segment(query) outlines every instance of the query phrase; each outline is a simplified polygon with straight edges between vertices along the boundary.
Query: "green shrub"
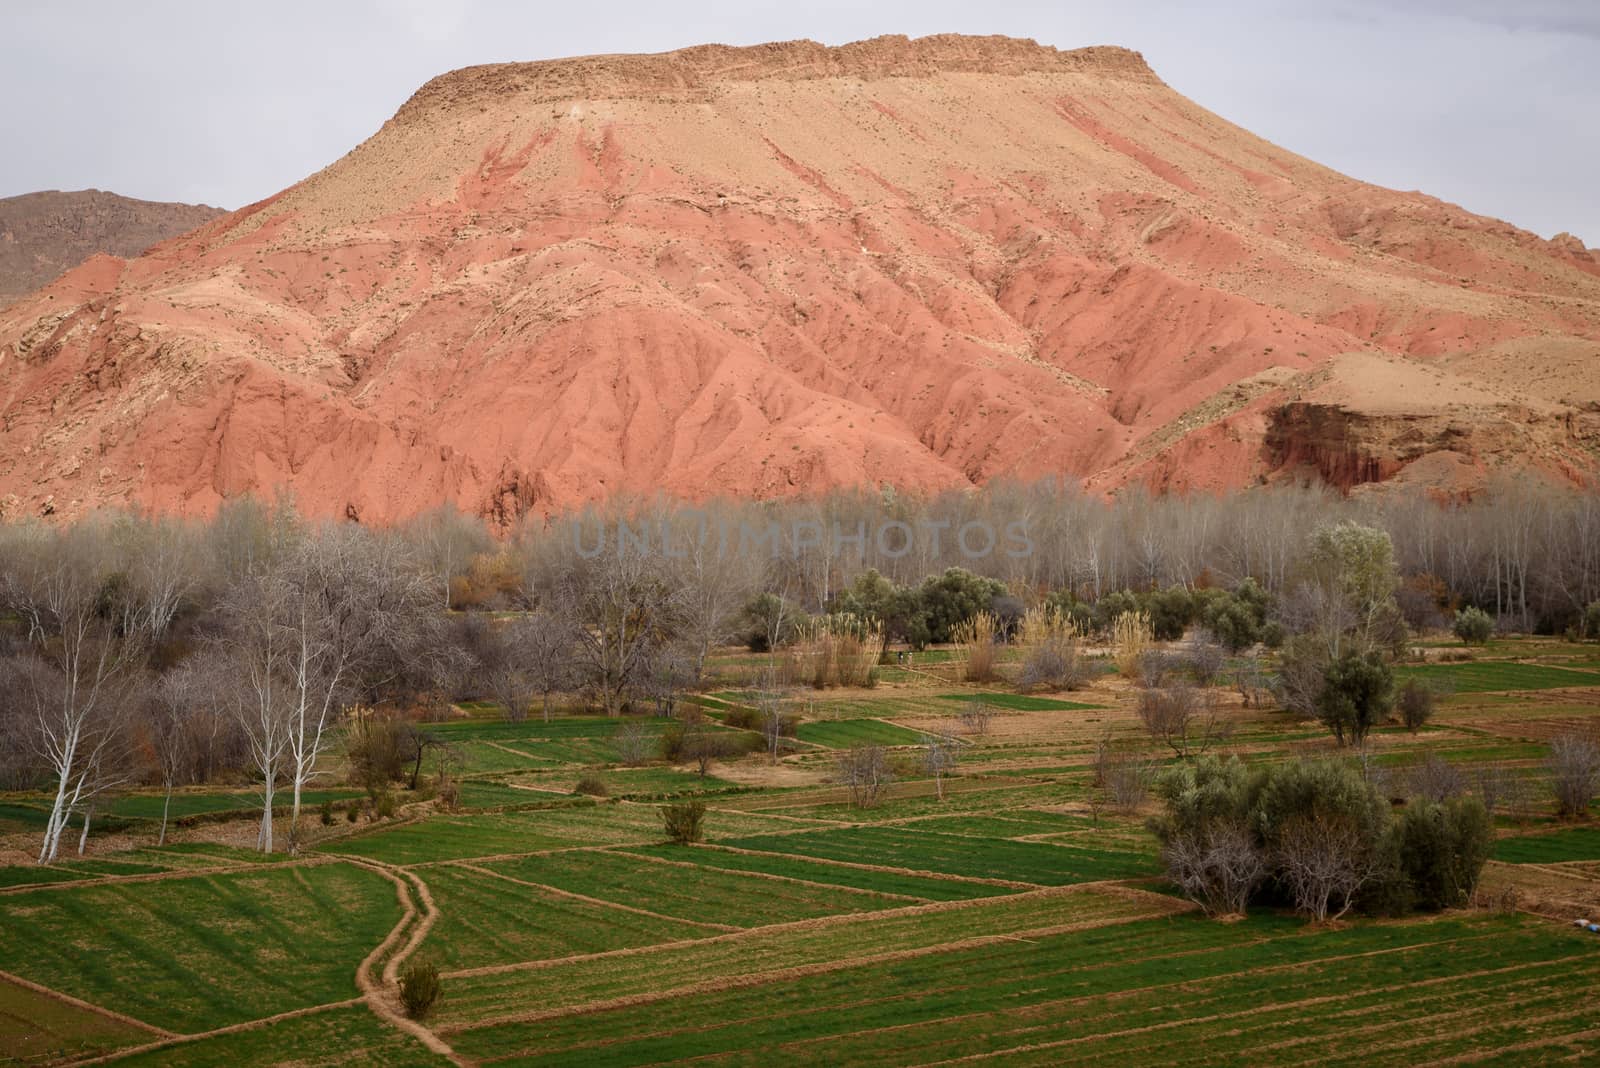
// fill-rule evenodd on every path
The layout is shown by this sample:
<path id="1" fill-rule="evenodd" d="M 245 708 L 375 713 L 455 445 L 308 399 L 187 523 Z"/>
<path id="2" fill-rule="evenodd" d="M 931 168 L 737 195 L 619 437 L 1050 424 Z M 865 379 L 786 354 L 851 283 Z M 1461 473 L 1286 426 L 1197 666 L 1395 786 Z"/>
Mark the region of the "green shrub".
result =
<path id="1" fill-rule="evenodd" d="M 1434 688 L 1426 681 L 1412 677 L 1401 685 L 1396 694 L 1396 707 L 1403 725 L 1414 734 L 1433 717 L 1436 696 Z"/>
<path id="2" fill-rule="evenodd" d="M 323 826 L 330 826 L 334 823 L 333 808 L 333 804 L 331 799 L 325 799 L 320 806 L 319 814 L 320 816 L 320 821 Z"/>
<path id="3" fill-rule="evenodd" d="M 372 798 L 371 813 L 372 820 L 393 818 L 396 811 L 396 799 L 392 790 L 384 789 Z"/>
<path id="4" fill-rule="evenodd" d="M 600 797 L 606 797 L 610 794 L 606 784 L 597 774 L 588 773 L 581 776 L 577 782 L 572 792 L 576 794 Z"/>
<path id="5" fill-rule="evenodd" d="M 358 802 L 350 805 L 346 810 L 346 818 L 349 823 L 354 823 L 359 820 L 363 806 Z"/>
<path id="6" fill-rule="evenodd" d="M 1361 744 L 1372 727 L 1385 719 L 1393 703 L 1393 674 L 1388 664 L 1376 653 L 1347 653 L 1329 664 L 1325 670 L 1315 705 L 1317 716 L 1332 732 L 1339 743 Z"/>
<path id="7" fill-rule="evenodd" d="M 422 1019 L 431 1011 L 441 994 L 441 982 L 438 967 L 431 962 L 414 961 L 409 963 L 402 969 L 399 980 L 399 990 L 401 1001 L 407 1015 L 413 1019 Z"/>
<path id="8" fill-rule="evenodd" d="M 1397 826 L 1400 862 L 1417 908 L 1433 910 L 1462 906 L 1469 902 L 1493 845 L 1493 822 L 1479 799 L 1456 797 L 1442 803 L 1420 801 L 1408 805 Z"/>
<path id="9" fill-rule="evenodd" d="M 685 802 L 663 806 L 662 811 L 665 832 L 669 840 L 675 843 L 685 845 L 701 841 L 703 834 L 703 823 L 706 807 L 703 801 L 692 800 Z"/>
<path id="10" fill-rule="evenodd" d="M 1478 608 L 1469 606 L 1456 613 L 1453 628 L 1455 635 L 1466 644 L 1483 645 L 1489 641 L 1495 631 L 1495 621 L 1489 614 Z"/>

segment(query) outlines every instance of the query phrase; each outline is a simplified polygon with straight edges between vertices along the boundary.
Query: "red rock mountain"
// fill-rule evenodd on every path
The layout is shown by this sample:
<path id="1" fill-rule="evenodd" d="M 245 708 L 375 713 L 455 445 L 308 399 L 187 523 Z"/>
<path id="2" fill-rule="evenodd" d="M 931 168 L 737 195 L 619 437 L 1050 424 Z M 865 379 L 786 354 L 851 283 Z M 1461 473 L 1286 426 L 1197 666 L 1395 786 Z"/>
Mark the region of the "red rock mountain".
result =
<path id="1" fill-rule="evenodd" d="M 1566 235 L 1552 242 L 1425 196 L 1367 186 L 1267 143 L 1174 93 L 1131 51 L 1106 47 L 1061 51 L 1010 38 L 882 38 L 833 49 L 807 42 L 469 68 L 430 81 L 366 143 L 296 186 L 126 262 L 99 256 L 0 315 L 0 493 L 12 513 L 72 515 L 109 502 L 200 514 L 232 495 L 287 485 L 309 510 L 386 521 L 448 500 L 501 521 L 629 490 L 774 496 L 860 483 L 949 488 L 1001 477 L 1071 476 L 1095 487 L 1205 488 L 1320 476 L 1347 487 L 1383 479 L 1468 490 L 1500 464 L 1528 465 L 1577 481 L 1593 475 L 1600 446 L 1600 254 Z"/>
<path id="2" fill-rule="evenodd" d="M 45 191 L 0 199 L 0 308 L 35 290 L 99 252 L 124 257 L 136 256 L 155 244 L 188 231 L 224 213 L 221 209 L 200 205 L 143 201 L 93 189 L 74 192 Z"/>

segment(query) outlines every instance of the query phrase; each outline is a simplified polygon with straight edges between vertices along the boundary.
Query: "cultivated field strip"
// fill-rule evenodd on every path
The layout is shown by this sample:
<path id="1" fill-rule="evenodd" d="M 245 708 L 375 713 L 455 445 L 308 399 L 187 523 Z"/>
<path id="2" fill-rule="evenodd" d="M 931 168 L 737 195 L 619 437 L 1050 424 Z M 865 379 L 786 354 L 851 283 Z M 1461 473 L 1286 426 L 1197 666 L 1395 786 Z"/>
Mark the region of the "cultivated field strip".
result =
<path id="1" fill-rule="evenodd" d="M 874 911 L 895 904 L 851 890 L 768 880 L 725 870 L 654 863 L 650 860 L 606 851 L 491 862 L 489 870 L 624 906 L 634 905 L 680 919 L 744 929 L 844 913 Z"/>
<path id="2" fill-rule="evenodd" d="M 400 915 L 392 885 L 382 876 L 348 864 L 326 863 L 156 881 L 46 887 L 0 897 L 0 969 L 168 1031 L 192 1032 L 355 996 L 356 965 L 393 927 Z"/>
<path id="3" fill-rule="evenodd" d="M 1015 892 L 1013 887 L 953 877 L 932 877 L 867 866 L 849 865 L 819 859 L 798 857 L 785 854 L 743 851 L 712 844 L 689 850 L 676 846 L 631 847 L 628 852 L 692 863 L 702 867 L 767 874 L 819 884 L 846 887 L 879 894 L 929 901 L 957 900 L 994 896 Z"/>
<path id="4" fill-rule="evenodd" d="M 623 911 L 496 878 L 453 865 L 437 865 L 421 872 L 440 909 L 440 917 L 423 946 L 423 953 L 449 970 L 574 956 L 706 936 L 707 929 L 691 923 Z"/>
<path id="5" fill-rule="evenodd" d="M 914 956 L 956 942 L 1004 941 L 1050 931 L 1172 913 L 1188 907 L 1172 898 L 1114 887 L 1074 887 L 962 902 L 950 902 L 798 922 L 612 955 L 474 971 L 448 976 L 451 997 L 443 1006 L 439 1030 L 449 1032 L 618 1000 L 654 999 L 681 988 L 748 984 L 766 976 L 798 969 L 833 969 L 866 959 Z"/>
<path id="6" fill-rule="evenodd" d="M 1471 1052 L 1484 1044 L 1563 1036 L 1595 1025 L 1586 991 L 1600 975 L 1600 961 L 1587 940 L 1531 921 L 1484 917 L 1317 932 L 1268 916 L 1230 928 L 1182 917 L 1146 920 L 856 966 L 726 991 L 703 991 L 664 1014 L 654 1005 L 628 1006 L 455 1035 L 457 1046 L 472 1056 L 520 1064 L 632 1065 L 690 1056 L 712 1063 L 857 1064 L 947 1063 L 975 1059 L 1007 1064 L 1190 1063 L 1312 1064 L 1327 1063 L 1412 1064 Z"/>
<path id="7" fill-rule="evenodd" d="M 727 839 L 727 846 L 757 851 L 779 852 L 852 863 L 867 863 L 917 872 L 933 872 L 1041 885 L 1050 885 L 1151 876 L 1158 870 L 1150 854 L 1127 853 L 1038 842 L 1026 842 L 912 830 L 899 827 L 855 827 L 822 830 L 790 835 Z"/>

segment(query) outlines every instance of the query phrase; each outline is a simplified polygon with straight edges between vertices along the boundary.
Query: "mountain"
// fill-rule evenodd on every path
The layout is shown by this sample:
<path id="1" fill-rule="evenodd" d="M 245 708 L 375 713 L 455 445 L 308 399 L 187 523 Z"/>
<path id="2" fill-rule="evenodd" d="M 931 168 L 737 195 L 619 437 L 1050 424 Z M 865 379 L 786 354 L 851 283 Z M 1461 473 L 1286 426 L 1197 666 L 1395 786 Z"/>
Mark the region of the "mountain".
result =
<path id="1" fill-rule="evenodd" d="M 1392 481 L 1469 494 L 1502 466 L 1588 481 L 1600 455 L 1600 254 L 1565 234 L 1553 242 L 1425 196 L 1364 185 L 1255 137 L 1174 92 L 1133 52 L 1110 46 L 1061 51 L 1017 39 L 948 37 L 877 39 L 836 48 L 805 42 L 467 68 L 429 81 L 367 142 L 305 181 L 126 262 L 98 256 L 0 315 L 0 497 L 9 513 L 73 515 L 109 503 L 202 514 L 229 496 L 286 486 L 312 512 L 384 522 L 448 500 L 502 523 L 627 491 L 774 497 L 857 483 L 941 489 L 1001 478 L 1069 477 L 1106 491 L 1131 484 L 1178 490 L 1321 478 L 1347 489 Z"/>
<path id="2" fill-rule="evenodd" d="M 41 287 L 98 252 L 121 257 L 135 257 L 153 245 L 186 232 L 224 213 L 209 206 L 143 201 L 97 190 L 72 192 L 46 191 L 0 199 L 0 308 Z"/>

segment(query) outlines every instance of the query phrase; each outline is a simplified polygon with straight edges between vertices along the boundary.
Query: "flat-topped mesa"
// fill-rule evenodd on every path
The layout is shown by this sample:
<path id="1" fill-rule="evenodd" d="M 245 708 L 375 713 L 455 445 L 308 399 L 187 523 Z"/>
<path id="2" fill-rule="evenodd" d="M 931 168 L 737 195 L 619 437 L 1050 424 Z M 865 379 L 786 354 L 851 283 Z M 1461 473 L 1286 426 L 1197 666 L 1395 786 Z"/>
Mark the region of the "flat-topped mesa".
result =
<path id="1" fill-rule="evenodd" d="M 1036 72 L 1093 73 L 1120 80 L 1162 84 L 1138 52 L 1115 46 L 1096 46 L 1062 51 L 1026 38 L 945 34 L 914 39 L 897 34 L 831 47 L 807 39 L 743 47 L 707 45 L 650 55 L 602 55 L 533 62 L 483 65 L 460 69 L 431 79 L 404 104 L 392 121 L 405 124 L 429 113 L 485 104 L 489 100 L 528 95 L 537 100 L 693 95 L 705 92 L 715 83 L 774 79 L 805 80 L 837 77 L 876 78 L 925 76 L 945 72 L 1015 75 Z"/>

